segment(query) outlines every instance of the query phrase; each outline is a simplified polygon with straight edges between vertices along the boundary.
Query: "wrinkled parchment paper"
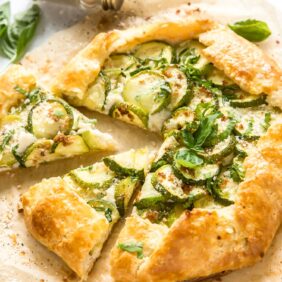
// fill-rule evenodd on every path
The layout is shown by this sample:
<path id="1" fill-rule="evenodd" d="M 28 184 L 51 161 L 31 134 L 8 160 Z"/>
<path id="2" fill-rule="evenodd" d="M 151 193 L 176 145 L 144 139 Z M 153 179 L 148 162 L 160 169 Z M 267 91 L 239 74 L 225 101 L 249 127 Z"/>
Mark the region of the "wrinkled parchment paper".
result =
<path id="1" fill-rule="evenodd" d="M 125 0 L 125 4 L 121 13 L 108 13 L 97 11 L 83 21 L 72 27 L 55 34 L 38 48 L 29 53 L 22 61 L 23 65 L 33 70 L 36 74 L 41 84 L 48 88 L 50 78 L 55 76 L 65 63 L 79 50 L 88 43 L 95 33 L 113 28 L 123 28 L 136 23 L 135 17 L 148 17 L 167 8 L 191 3 L 191 7 L 199 7 L 209 13 L 216 19 L 224 23 L 229 23 L 241 19 L 254 18 L 267 21 L 273 33 L 270 39 L 260 45 L 282 65 L 281 35 L 280 37 L 282 19 L 280 18 L 282 7 L 279 11 L 279 0 L 268 1 L 258 0 L 215 0 L 197 1 L 167 0 L 135 1 Z M 78 281 L 75 276 L 59 258 L 33 239 L 28 233 L 25 228 L 22 215 L 18 211 L 19 196 L 31 185 L 42 180 L 42 178 L 61 175 L 78 166 L 91 164 L 101 159 L 102 154 L 83 156 L 42 165 L 38 168 L 20 169 L 0 174 L 0 282 L 14 282 Z M 211 279 L 206 281 L 241 282 L 282 282 L 282 232 L 281 228 L 274 240 L 270 249 L 261 262 L 252 267 L 233 272 L 221 278 Z M 119 143 L 119 151 L 146 146 L 153 148 L 159 146 L 161 140 L 158 136 L 101 115 L 82 110 L 87 116 L 97 118 L 99 129 L 112 134 Z M 109 253 L 124 222 L 120 222 L 114 229 L 111 237 L 107 242 L 100 258 L 96 263 L 89 277 L 89 282 L 112 282 L 109 272 Z M 55 15 L 60 15 L 60 21 L 64 20 L 66 9 L 62 9 L 63 6 L 53 7 L 54 14 L 49 14 L 46 22 L 54 20 Z M 43 14 L 47 5 L 42 3 Z M 276 2 L 275 6 L 271 6 L 270 2 Z"/>

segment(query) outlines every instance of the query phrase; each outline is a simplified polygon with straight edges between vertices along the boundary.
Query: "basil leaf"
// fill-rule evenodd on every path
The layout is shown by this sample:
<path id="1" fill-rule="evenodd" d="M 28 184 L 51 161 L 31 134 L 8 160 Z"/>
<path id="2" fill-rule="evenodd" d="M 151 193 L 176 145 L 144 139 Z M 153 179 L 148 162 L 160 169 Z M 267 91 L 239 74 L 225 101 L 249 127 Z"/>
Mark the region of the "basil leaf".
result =
<path id="1" fill-rule="evenodd" d="M 6 31 L 9 23 L 10 15 L 10 2 L 3 3 L 5 4 L 0 5 L 0 39 L 2 36 Z"/>
<path id="2" fill-rule="evenodd" d="M 220 117 L 221 114 L 222 113 L 218 112 L 204 118 L 200 123 L 200 125 L 198 129 L 195 133 L 195 136 L 196 142 L 195 146 L 200 147 L 204 144 L 206 140 L 210 135 L 212 133 L 213 129 L 216 119 Z"/>
<path id="3" fill-rule="evenodd" d="M 193 152 L 188 149 L 182 149 L 178 151 L 177 152 L 175 155 L 175 159 L 177 163 L 184 167 L 193 169 L 197 167 L 202 165 L 204 163 L 203 159 L 199 157 Z"/>
<path id="4" fill-rule="evenodd" d="M 187 147 L 191 149 L 192 148 L 194 147 L 195 143 L 194 137 L 193 136 L 191 132 L 186 128 L 180 132 L 180 135 L 182 143 Z"/>
<path id="5" fill-rule="evenodd" d="M 17 17 L 13 24 L 8 27 L 7 31 L 4 35 L 0 42 L 1 52 L 13 62 L 19 60 L 27 46 L 34 34 L 39 21 L 40 10 L 38 5 L 32 5 L 29 9 L 22 14 Z"/>
<path id="6" fill-rule="evenodd" d="M 109 208 L 108 207 L 105 211 L 105 216 L 107 220 L 109 223 L 112 222 L 112 210 Z"/>
<path id="7" fill-rule="evenodd" d="M 234 32 L 248 40 L 252 42 L 259 42 L 264 40 L 270 36 L 271 32 L 268 26 L 265 22 L 253 19 L 247 19 L 249 20 L 241 21 L 237 22 L 232 25 L 228 25 L 230 29 L 232 29 Z"/>
<path id="8" fill-rule="evenodd" d="M 135 253 L 136 251 L 137 257 L 137 258 L 142 259 L 144 257 L 143 254 L 143 244 L 140 242 L 135 242 L 133 243 L 119 243 L 118 246 L 121 250 L 126 251 L 130 253 Z"/>

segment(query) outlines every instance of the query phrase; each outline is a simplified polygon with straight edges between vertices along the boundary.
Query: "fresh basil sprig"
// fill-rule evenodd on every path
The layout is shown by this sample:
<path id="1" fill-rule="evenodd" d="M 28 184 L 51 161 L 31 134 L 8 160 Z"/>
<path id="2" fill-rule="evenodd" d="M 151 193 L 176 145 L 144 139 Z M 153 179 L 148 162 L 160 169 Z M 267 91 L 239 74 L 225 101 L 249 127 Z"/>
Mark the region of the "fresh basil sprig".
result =
<path id="1" fill-rule="evenodd" d="M 248 19 L 248 20 L 236 22 L 233 24 L 228 25 L 230 29 L 232 29 L 234 32 L 248 40 L 252 42 L 260 42 L 264 40 L 270 36 L 271 32 L 268 26 L 265 22 L 253 19 Z"/>
<path id="2" fill-rule="evenodd" d="M 15 62 L 20 59 L 28 44 L 32 38 L 34 34 L 39 21 L 40 15 L 40 11 L 39 6 L 34 4 L 28 10 L 17 16 L 15 20 L 6 30 L 2 35 L 0 42 L 0 47 L 3 54 L 11 60 L 11 62 Z"/>
<path id="3" fill-rule="evenodd" d="M 7 30 L 9 22 L 10 16 L 10 2 L 6 2 L 1 5 L 0 6 L 0 38 Z"/>
<path id="4" fill-rule="evenodd" d="M 143 244 L 140 242 L 134 242 L 130 243 L 120 243 L 118 244 L 118 248 L 124 251 L 131 253 L 135 253 L 137 254 L 137 258 L 142 259 L 144 257 L 143 254 Z"/>
<path id="5" fill-rule="evenodd" d="M 174 157 L 177 163 L 184 167 L 193 169 L 197 167 L 202 165 L 204 163 L 203 159 L 198 156 L 192 151 L 188 149 L 185 148 L 178 151 L 177 152 Z"/>

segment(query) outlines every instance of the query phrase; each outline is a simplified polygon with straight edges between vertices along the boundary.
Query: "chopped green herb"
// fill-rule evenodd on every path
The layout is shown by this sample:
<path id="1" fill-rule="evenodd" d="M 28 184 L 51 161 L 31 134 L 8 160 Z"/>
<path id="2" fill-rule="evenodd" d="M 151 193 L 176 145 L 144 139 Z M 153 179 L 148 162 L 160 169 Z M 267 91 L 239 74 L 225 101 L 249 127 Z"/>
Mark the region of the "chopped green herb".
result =
<path id="1" fill-rule="evenodd" d="M 2 36 L 7 30 L 9 22 L 10 14 L 10 1 L 6 2 L 1 5 L 0 6 L 0 39 Z"/>
<path id="2" fill-rule="evenodd" d="M 202 158 L 198 157 L 195 153 L 190 150 L 185 148 L 185 149 L 179 149 L 175 155 L 175 159 L 178 164 L 184 167 L 193 169 L 203 164 L 204 162 Z"/>
<path id="3" fill-rule="evenodd" d="M 232 29 L 234 32 L 248 40 L 252 42 L 259 42 L 264 40 L 270 36 L 271 32 L 268 26 L 265 22 L 253 19 L 247 19 L 249 20 L 241 21 L 237 22 L 231 25 L 228 25 L 230 29 Z"/>
<path id="4" fill-rule="evenodd" d="M 143 254 L 143 243 L 139 242 L 135 242 L 131 243 L 119 243 L 117 247 L 124 251 L 131 253 L 135 253 L 137 254 L 137 258 L 142 259 L 144 257 Z"/>
<path id="5" fill-rule="evenodd" d="M 108 222 L 112 222 L 112 210 L 110 208 L 106 208 L 105 212 L 105 216 L 108 221 Z"/>

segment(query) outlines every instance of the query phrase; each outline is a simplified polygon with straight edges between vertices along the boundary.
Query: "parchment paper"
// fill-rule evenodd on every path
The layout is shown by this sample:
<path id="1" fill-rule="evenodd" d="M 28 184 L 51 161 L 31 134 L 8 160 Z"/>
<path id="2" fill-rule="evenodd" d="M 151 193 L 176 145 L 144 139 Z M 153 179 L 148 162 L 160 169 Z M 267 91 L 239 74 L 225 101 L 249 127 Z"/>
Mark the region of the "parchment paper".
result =
<path id="1" fill-rule="evenodd" d="M 122 28 L 143 20 L 132 19 L 137 16 L 145 18 L 170 7 L 175 7 L 181 4 L 190 5 L 205 10 L 215 18 L 224 23 L 229 23 L 241 19 L 252 18 L 261 19 L 267 21 L 273 33 L 272 37 L 260 46 L 270 54 L 282 65 L 282 53 L 280 40 L 281 24 L 279 1 L 271 0 L 277 5 L 273 6 L 267 1 L 240 1 L 230 0 L 186 1 L 179 0 L 171 1 L 153 0 L 149 1 L 126 1 L 123 11 L 117 14 L 97 11 L 82 22 L 66 30 L 61 31 L 53 36 L 41 46 L 30 53 L 21 62 L 36 73 L 41 84 L 48 88 L 50 78 L 54 77 L 66 62 L 79 50 L 88 43 L 95 33 L 115 27 Z M 76 277 L 60 259 L 34 240 L 28 233 L 24 225 L 22 214 L 18 213 L 19 196 L 31 185 L 48 177 L 61 175 L 81 165 L 87 165 L 101 159 L 103 154 L 89 155 L 42 165 L 38 168 L 26 169 L 20 169 L 0 174 L 0 281 L 32 282 L 37 281 L 43 282 L 50 281 L 77 281 Z M 237 271 L 220 278 L 207 280 L 209 281 L 238 282 L 282 282 L 282 230 L 280 229 L 270 249 L 262 261 L 254 266 Z M 98 118 L 98 128 L 113 135 L 119 143 L 119 151 L 146 146 L 153 148 L 159 146 L 161 140 L 158 136 L 144 131 L 135 127 L 124 124 L 111 118 L 83 110 L 88 116 Z M 121 221 L 114 229 L 113 234 L 106 244 L 101 257 L 96 263 L 89 277 L 89 282 L 112 282 L 109 272 L 109 252 L 116 239 L 117 235 L 123 224 Z M 54 4 L 54 15 L 48 15 L 50 21 L 57 15 L 63 18 L 67 13 L 70 20 L 69 9 L 57 10 L 56 4 Z M 42 6 L 43 12 L 47 6 L 43 2 Z M 75 16 L 84 14 L 76 11 Z M 48 22 L 45 17 L 45 23 L 48 27 Z"/>

